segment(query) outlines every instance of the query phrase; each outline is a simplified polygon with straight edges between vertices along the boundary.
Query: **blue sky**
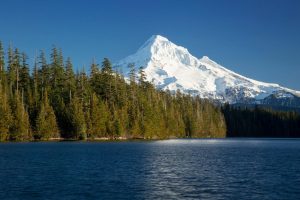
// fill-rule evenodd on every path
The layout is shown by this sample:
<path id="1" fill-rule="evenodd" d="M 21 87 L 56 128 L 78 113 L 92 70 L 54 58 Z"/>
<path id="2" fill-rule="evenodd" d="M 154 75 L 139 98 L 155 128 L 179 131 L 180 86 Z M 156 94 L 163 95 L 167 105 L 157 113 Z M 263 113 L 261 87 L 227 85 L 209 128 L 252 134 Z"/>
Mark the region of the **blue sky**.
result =
<path id="1" fill-rule="evenodd" d="M 63 49 L 64 55 L 72 58 L 75 68 L 80 68 L 84 65 L 88 68 L 94 56 L 100 63 L 104 56 L 116 61 L 133 53 L 152 35 L 160 34 L 177 44 L 188 48 L 191 53 L 197 57 L 208 56 L 222 65 L 240 74 L 262 81 L 279 83 L 284 86 L 300 90 L 300 0 L 209 0 L 205 1 L 195 0 L 111 0 L 104 1 L 96 0 L 42 0 L 2 0 L 0 4 L 0 39 L 7 49 L 10 42 L 16 47 L 26 52 L 32 60 L 37 50 L 43 49 L 49 52 L 53 44 Z"/>

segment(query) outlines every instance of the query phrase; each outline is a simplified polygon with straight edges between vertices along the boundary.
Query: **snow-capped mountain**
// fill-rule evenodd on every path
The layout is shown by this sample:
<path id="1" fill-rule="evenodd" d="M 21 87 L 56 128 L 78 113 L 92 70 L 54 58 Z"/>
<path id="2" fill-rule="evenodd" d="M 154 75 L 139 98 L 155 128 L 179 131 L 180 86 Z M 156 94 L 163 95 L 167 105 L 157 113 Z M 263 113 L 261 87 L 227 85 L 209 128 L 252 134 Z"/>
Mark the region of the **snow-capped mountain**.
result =
<path id="1" fill-rule="evenodd" d="M 198 95 L 202 98 L 208 98 L 222 102 L 237 103 L 265 103 L 272 97 L 273 104 L 275 99 L 280 99 L 280 103 L 284 99 L 291 99 L 295 98 L 299 101 L 300 92 L 289 89 L 276 84 L 266 83 L 258 81 L 245 77 L 227 69 L 205 56 L 199 59 L 190 54 L 186 48 L 178 46 L 170 41 L 166 38 L 158 35 L 154 35 L 145 42 L 138 50 L 135 54 L 129 56 L 115 64 L 115 69 L 127 76 L 129 72 L 128 64 L 134 63 L 136 68 L 143 67 L 147 77 L 148 81 L 153 83 L 158 89 L 169 90 L 175 93 L 178 89 L 184 93 L 194 95 Z"/>

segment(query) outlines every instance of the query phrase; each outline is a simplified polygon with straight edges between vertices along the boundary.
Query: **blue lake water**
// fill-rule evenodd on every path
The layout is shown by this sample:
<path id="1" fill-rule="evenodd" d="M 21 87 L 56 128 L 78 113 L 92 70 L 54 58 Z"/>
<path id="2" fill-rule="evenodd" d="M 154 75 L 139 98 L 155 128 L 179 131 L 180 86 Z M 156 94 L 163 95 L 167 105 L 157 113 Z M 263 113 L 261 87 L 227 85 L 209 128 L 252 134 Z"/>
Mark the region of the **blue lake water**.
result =
<path id="1" fill-rule="evenodd" d="M 280 139 L 194 139 L 190 140 L 173 140 L 136 142 L 132 141 L 124 142 L 67 142 L 11 143 L 0 143 L 0 199 L 81 199 L 215 199 L 300 199 L 300 140 Z"/>

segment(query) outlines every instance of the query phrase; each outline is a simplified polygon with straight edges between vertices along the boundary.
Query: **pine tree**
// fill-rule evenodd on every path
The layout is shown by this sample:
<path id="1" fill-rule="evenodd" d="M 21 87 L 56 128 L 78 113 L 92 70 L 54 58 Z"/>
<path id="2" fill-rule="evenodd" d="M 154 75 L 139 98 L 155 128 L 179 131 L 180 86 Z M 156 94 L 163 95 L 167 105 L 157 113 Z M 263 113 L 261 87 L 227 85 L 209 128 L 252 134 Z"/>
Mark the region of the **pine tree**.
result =
<path id="1" fill-rule="evenodd" d="M 90 85 L 90 81 L 89 78 L 85 72 L 84 67 L 80 73 L 77 72 L 75 80 L 76 84 L 76 88 L 75 95 L 73 96 L 77 96 L 79 98 L 83 105 L 83 108 L 85 115 L 88 115 L 89 110 L 89 106 L 90 98 L 92 93 L 92 89 Z"/>
<path id="2" fill-rule="evenodd" d="M 19 80 L 20 62 L 20 57 L 19 50 L 16 48 L 13 52 L 13 49 L 11 45 L 10 44 L 8 51 L 8 79 L 10 90 L 10 94 L 12 95 L 15 89 L 16 90 L 18 94 L 19 89 Z"/>
<path id="3" fill-rule="evenodd" d="M 111 63 L 108 58 L 104 58 L 103 62 L 102 63 L 102 70 L 101 68 L 102 73 L 108 74 L 111 75 L 112 73 L 112 67 Z"/>
<path id="4" fill-rule="evenodd" d="M 93 94 L 92 94 L 90 102 L 90 115 L 89 113 L 90 121 L 90 126 L 88 131 L 89 137 L 93 138 L 97 137 L 101 137 L 106 135 L 106 121 L 107 123 L 109 113 L 108 112 L 103 102 L 100 102 L 95 93 Z"/>
<path id="5" fill-rule="evenodd" d="M 128 101 L 127 88 L 127 84 L 125 83 L 124 76 L 123 78 L 121 74 L 116 73 L 115 78 L 115 87 L 116 93 L 115 106 L 116 106 L 120 109 L 127 106 Z"/>
<path id="6" fill-rule="evenodd" d="M 114 80 L 111 64 L 108 58 L 104 58 L 103 63 L 102 61 L 101 78 L 100 83 L 102 87 L 100 88 L 102 89 L 100 95 L 106 100 L 109 105 L 110 108 L 112 108 L 114 100 L 114 94 L 113 87 L 114 83 L 113 82 Z M 111 112 L 113 112 L 112 109 Z"/>
<path id="7" fill-rule="evenodd" d="M 97 92 L 97 94 L 100 94 L 99 87 L 98 89 L 99 85 L 100 77 L 99 65 L 97 64 L 95 59 L 93 59 L 93 61 L 90 67 L 90 83 L 93 89 L 93 90 Z"/>
<path id="8" fill-rule="evenodd" d="M 52 87 L 56 89 L 58 93 L 62 91 L 63 83 L 65 79 L 64 74 L 65 74 L 64 69 L 62 52 L 57 50 L 58 49 L 54 46 L 52 50 L 51 57 L 51 75 L 52 81 L 51 79 L 52 85 Z"/>
<path id="9" fill-rule="evenodd" d="M 22 58 L 21 56 L 22 64 L 20 67 L 19 74 L 19 88 L 20 92 L 24 99 L 24 102 L 27 104 L 29 104 L 30 92 L 30 79 L 29 68 L 27 62 L 27 57 L 25 53 L 22 53 Z"/>
<path id="10" fill-rule="evenodd" d="M 38 79 L 39 81 L 35 83 L 39 83 L 40 87 L 41 93 L 44 94 L 44 92 L 49 86 L 50 88 L 51 76 L 50 66 L 47 63 L 46 56 L 44 51 L 40 51 L 40 54 L 38 60 L 39 66 L 40 66 Z M 36 66 L 35 66 L 36 68 L 38 67 Z M 37 77 L 37 74 L 36 75 Z"/>
<path id="11" fill-rule="evenodd" d="M 146 75 L 144 70 L 142 66 L 139 68 L 139 83 L 142 87 L 143 89 L 145 87 L 146 83 Z"/>
<path id="12" fill-rule="evenodd" d="M 59 131 L 58 126 L 56 121 L 56 117 L 53 109 L 50 105 L 49 103 L 47 91 L 46 90 L 43 96 L 43 101 L 41 105 L 39 114 L 37 118 L 36 125 L 36 130 L 35 139 L 46 140 L 48 140 L 52 138 L 58 138 L 59 136 Z"/>
<path id="13" fill-rule="evenodd" d="M 39 98 L 39 87 L 40 83 L 39 80 L 38 63 L 36 57 L 34 61 L 34 66 L 32 74 L 33 88 L 33 94 L 34 102 L 34 106 L 36 109 L 38 104 Z"/>
<path id="14" fill-rule="evenodd" d="M 129 71 L 130 84 L 132 85 L 136 83 L 135 65 L 134 63 L 131 63 L 128 65 Z"/>
<path id="15" fill-rule="evenodd" d="M 112 136 L 113 138 L 117 138 L 121 136 L 122 134 L 123 131 L 124 133 L 124 127 L 122 127 L 122 125 L 119 114 L 116 110 L 113 116 L 112 129 Z"/>
<path id="16" fill-rule="evenodd" d="M 20 74 L 21 66 L 20 61 L 21 63 L 21 58 L 18 48 L 16 48 L 14 52 L 13 68 L 15 71 L 15 88 L 17 93 L 19 92 L 19 88 Z"/>
<path id="17" fill-rule="evenodd" d="M 1 40 L 0 42 L 0 84 L 3 84 L 3 80 L 5 75 L 5 62 L 4 55 L 4 51 Z"/>
<path id="18" fill-rule="evenodd" d="M 66 125 L 67 117 L 65 113 L 65 106 L 68 98 L 64 95 L 65 89 L 65 80 L 66 82 L 65 73 L 62 52 L 55 47 L 54 48 L 53 46 L 51 55 L 50 74 L 50 85 L 51 89 L 49 89 L 49 97 L 51 104 L 53 108 L 59 125 L 61 130 L 67 132 L 68 127 Z"/>
<path id="19" fill-rule="evenodd" d="M 130 71 L 129 73 L 130 83 L 130 87 L 129 102 L 130 100 L 129 107 L 129 114 L 130 122 L 129 127 L 130 127 L 132 132 L 136 135 L 139 130 L 137 119 L 138 117 L 138 105 L 136 91 L 136 80 L 135 67 L 134 63 L 130 63 L 128 66 Z"/>
<path id="20" fill-rule="evenodd" d="M 11 127 L 10 128 L 10 140 L 21 141 L 27 140 L 31 139 L 31 136 L 29 118 L 28 114 L 25 108 L 24 102 L 23 101 L 18 93 L 17 92 L 14 96 L 12 104 L 12 110 L 13 122 Z"/>
<path id="21" fill-rule="evenodd" d="M 66 84 L 65 87 L 69 102 L 70 100 L 71 102 L 72 96 L 74 96 L 75 90 L 76 88 L 75 75 L 73 71 L 73 66 L 70 58 L 68 57 L 66 62 L 65 79 L 66 77 L 65 84 Z"/>
<path id="22" fill-rule="evenodd" d="M 68 113 L 69 119 L 71 123 L 72 127 L 72 133 L 71 137 L 75 139 L 85 139 L 87 138 L 86 129 L 85 116 L 83 110 L 82 101 L 81 103 L 77 97 L 72 98 L 72 99 L 68 108 Z"/>
<path id="23" fill-rule="evenodd" d="M 11 111 L 6 92 L 2 85 L 0 84 L 0 122 L 0 141 L 5 141 L 9 139 L 9 131 L 12 125 L 12 116 Z"/>

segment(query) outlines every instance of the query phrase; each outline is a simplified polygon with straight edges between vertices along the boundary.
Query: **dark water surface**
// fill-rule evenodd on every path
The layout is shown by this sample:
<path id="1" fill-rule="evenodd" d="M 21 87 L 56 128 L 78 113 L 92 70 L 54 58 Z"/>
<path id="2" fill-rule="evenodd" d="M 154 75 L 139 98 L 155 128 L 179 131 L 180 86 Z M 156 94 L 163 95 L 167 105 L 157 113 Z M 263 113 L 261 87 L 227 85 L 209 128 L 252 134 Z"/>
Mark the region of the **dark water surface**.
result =
<path id="1" fill-rule="evenodd" d="M 169 199 L 300 199 L 300 140 L 272 139 L 210 139 L 208 140 L 174 140 L 142 142 L 76 142 L 20 143 L 0 143 L 0 199 L 56 199 Z"/>

